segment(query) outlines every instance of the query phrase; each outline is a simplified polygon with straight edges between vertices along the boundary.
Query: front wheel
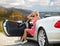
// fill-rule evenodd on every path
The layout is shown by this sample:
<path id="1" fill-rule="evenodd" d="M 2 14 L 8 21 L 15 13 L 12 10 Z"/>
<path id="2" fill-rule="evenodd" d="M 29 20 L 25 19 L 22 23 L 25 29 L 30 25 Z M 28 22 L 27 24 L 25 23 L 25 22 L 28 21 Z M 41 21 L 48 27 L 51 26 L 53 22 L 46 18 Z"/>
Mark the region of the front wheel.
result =
<path id="1" fill-rule="evenodd" d="M 38 42 L 40 46 L 48 46 L 48 42 L 46 34 L 44 30 L 45 29 L 40 29 L 38 33 Z"/>

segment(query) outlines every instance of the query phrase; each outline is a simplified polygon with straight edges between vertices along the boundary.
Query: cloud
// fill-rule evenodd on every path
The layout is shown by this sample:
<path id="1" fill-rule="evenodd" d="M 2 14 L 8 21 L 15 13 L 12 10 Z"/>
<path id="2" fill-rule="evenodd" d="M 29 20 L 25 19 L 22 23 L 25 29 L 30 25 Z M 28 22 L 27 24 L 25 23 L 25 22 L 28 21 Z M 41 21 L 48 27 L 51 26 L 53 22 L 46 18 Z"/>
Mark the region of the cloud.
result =
<path id="1" fill-rule="evenodd" d="M 0 4 L 6 4 L 8 3 L 4 1 L 0 1 Z"/>
<path id="2" fill-rule="evenodd" d="M 50 1 L 51 0 L 40 0 L 36 3 L 39 3 L 40 6 L 44 6 L 49 5 Z"/>
<path id="3" fill-rule="evenodd" d="M 50 0 L 0 0 L 0 5 L 6 7 L 12 7 L 25 9 L 35 10 L 33 9 L 37 10 L 38 9 L 39 11 L 40 7 L 40 6 L 47 5 L 48 5 L 48 4 Z"/>
<path id="4" fill-rule="evenodd" d="M 16 0 L 15 2 L 8 4 L 11 5 L 15 6 L 20 5 L 25 5 L 25 1 L 23 0 L 24 1 L 20 0 Z"/>
<path id="5" fill-rule="evenodd" d="M 27 0 L 30 2 L 39 2 L 41 0 Z"/>
<path id="6" fill-rule="evenodd" d="M 51 0 L 0 0 L 0 6 L 11 7 L 19 8 L 30 9 L 38 9 L 39 10 L 41 6 L 49 6 L 51 4 L 52 6 L 55 1 L 55 5 L 58 4 L 56 5 L 60 4 L 60 2 L 58 0 L 54 1 L 51 3 L 50 4 Z M 56 2 L 57 2 L 57 3 L 56 4 Z"/>
<path id="7" fill-rule="evenodd" d="M 22 5 L 26 4 L 25 3 L 25 1 L 23 0 L 1 0 L 0 3 L 0 4 L 4 5 L 2 4 L 6 5 L 5 4 L 13 6 Z"/>
<path id="8" fill-rule="evenodd" d="M 2 4 L 6 5 L 5 4 L 12 6 L 20 6 L 29 7 L 33 7 L 35 5 L 49 5 L 47 4 L 51 1 L 49 0 L 1 0 L 0 3 L 0 4 L 4 5 Z"/>
<path id="9" fill-rule="evenodd" d="M 32 7 L 36 5 L 45 6 L 49 5 L 50 1 L 51 0 L 27 0 L 27 4 L 31 5 Z"/>

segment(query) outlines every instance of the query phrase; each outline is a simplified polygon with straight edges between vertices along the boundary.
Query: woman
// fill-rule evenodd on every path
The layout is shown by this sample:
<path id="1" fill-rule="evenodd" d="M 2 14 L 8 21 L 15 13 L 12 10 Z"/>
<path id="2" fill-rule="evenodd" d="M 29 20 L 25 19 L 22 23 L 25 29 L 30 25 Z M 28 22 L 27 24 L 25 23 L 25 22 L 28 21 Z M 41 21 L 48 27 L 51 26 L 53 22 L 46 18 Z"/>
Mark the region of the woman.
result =
<path id="1" fill-rule="evenodd" d="M 20 41 L 21 45 L 22 44 L 27 42 L 26 38 L 27 40 L 27 34 L 28 32 L 31 36 L 35 36 L 34 35 L 35 30 L 36 22 L 39 18 L 39 13 L 36 11 L 33 12 L 29 15 L 26 17 L 31 20 L 32 23 L 33 21 L 33 27 L 32 25 L 31 29 L 29 29 L 27 24 L 26 23 L 27 27 L 24 31 L 24 33 Z"/>

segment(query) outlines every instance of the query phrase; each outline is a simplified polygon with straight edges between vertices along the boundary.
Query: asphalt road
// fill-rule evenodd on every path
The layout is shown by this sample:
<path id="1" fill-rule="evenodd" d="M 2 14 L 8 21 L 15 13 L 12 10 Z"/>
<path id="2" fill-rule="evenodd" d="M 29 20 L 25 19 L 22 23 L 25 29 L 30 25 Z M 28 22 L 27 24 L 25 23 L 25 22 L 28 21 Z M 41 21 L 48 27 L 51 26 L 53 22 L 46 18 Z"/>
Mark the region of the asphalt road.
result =
<path id="1" fill-rule="evenodd" d="M 18 43 L 11 45 L 5 45 L 8 46 L 39 46 L 37 42 L 33 41 L 29 40 L 31 41 L 29 41 L 26 43 L 22 45 L 20 44 L 16 44 Z"/>
<path id="2" fill-rule="evenodd" d="M 15 41 L 19 40 L 17 39 L 21 37 L 8 37 L 6 36 L 2 33 L 0 33 L 0 46 L 39 46 L 37 42 L 30 40 L 28 40 L 28 42 L 22 45 L 16 43 Z"/>
<path id="3" fill-rule="evenodd" d="M 39 44 L 35 41 L 29 40 L 28 42 L 22 45 L 18 44 L 8 45 L 5 46 L 39 46 Z M 60 44 L 50 44 L 47 46 L 60 46 Z"/>
<path id="4" fill-rule="evenodd" d="M 28 40 L 28 42 L 22 45 L 20 44 L 18 44 L 14 41 L 18 40 L 18 37 L 8 37 L 6 36 L 2 33 L 0 33 L 0 46 L 39 46 L 37 42 L 30 40 Z M 60 46 L 60 44 L 49 44 L 51 45 L 47 45 L 50 46 Z"/>

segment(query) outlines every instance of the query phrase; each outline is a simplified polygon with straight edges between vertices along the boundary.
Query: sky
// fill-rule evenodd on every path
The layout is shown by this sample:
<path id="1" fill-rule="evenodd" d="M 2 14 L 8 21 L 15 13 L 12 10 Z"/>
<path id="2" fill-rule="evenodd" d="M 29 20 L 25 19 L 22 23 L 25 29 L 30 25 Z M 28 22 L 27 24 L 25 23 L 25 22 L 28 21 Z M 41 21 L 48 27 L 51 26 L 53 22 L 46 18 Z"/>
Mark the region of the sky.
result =
<path id="1" fill-rule="evenodd" d="M 41 7 L 45 7 L 46 6 L 47 7 L 47 6 L 53 6 L 53 5 L 60 6 L 60 2 L 59 2 L 60 0 L 0 0 L 0 6 L 7 7 L 7 8 L 14 7 L 14 8 L 31 9 L 31 10 L 37 10 L 40 11 L 41 9 L 40 8 L 42 8 L 44 10 L 44 8 Z M 57 4 L 58 4 L 58 5 Z M 46 9 L 46 8 L 45 8 Z"/>

